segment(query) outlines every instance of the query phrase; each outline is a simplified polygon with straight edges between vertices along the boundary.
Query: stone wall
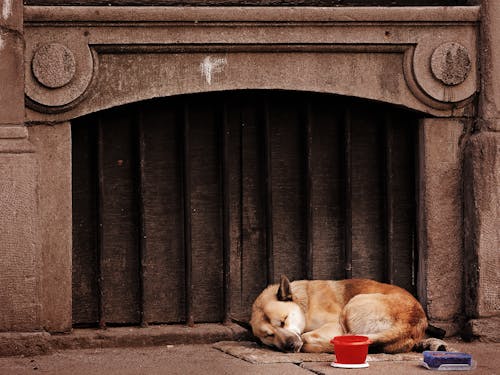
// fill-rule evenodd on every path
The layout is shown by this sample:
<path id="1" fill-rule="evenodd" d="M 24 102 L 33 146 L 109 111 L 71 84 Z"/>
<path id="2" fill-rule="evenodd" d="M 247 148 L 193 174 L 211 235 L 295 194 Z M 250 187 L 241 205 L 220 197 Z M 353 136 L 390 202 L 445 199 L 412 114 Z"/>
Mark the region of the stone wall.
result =
<path id="1" fill-rule="evenodd" d="M 498 330 L 499 301 L 500 135 L 500 65 L 499 51 L 493 47 L 500 43 L 500 4 L 494 0 L 483 0 L 480 60 L 482 70 L 478 116 L 471 122 L 474 107 L 471 95 L 476 91 L 476 17 L 474 9 L 419 10 L 416 18 L 400 10 L 395 13 L 382 9 L 376 12 L 332 13 L 330 18 L 311 9 L 299 15 L 283 12 L 276 16 L 277 24 L 267 29 L 246 28 L 241 35 L 231 22 L 255 22 L 257 26 L 274 22 L 269 12 L 238 13 L 237 9 L 225 14 L 219 25 L 229 24 L 212 34 L 198 32 L 202 26 L 188 17 L 201 17 L 206 27 L 221 15 L 209 10 L 200 13 L 171 9 L 158 14 L 144 9 L 140 12 L 121 12 L 122 21 L 129 29 L 114 28 L 115 35 L 104 25 L 91 31 L 74 28 L 66 21 L 99 17 L 98 23 L 113 20 L 113 8 L 103 8 L 101 14 L 84 14 L 74 8 L 60 9 L 66 29 L 24 29 L 28 23 L 51 22 L 52 11 L 27 9 L 28 21 L 23 20 L 23 5 L 21 0 L 3 0 L 0 11 L 0 184 L 0 331 L 67 331 L 71 329 L 71 172 L 69 120 L 80 115 L 131 101 L 178 93 L 175 89 L 202 91 L 256 87 L 249 74 L 239 74 L 258 60 L 266 64 L 272 43 L 280 45 L 282 55 L 293 55 L 299 67 L 305 55 L 318 52 L 325 61 L 321 71 L 308 70 L 308 80 L 270 68 L 273 89 L 285 82 L 287 87 L 360 96 L 404 105 L 436 118 L 422 120 L 421 133 L 420 229 L 421 267 L 420 296 L 431 319 L 456 331 L 452 323 L 458 316 L 470 318 L 469 335 L 493 338 Z M 160 52 L 184 53 L 197 68 L 205 53 L 197 44 L 186 49 L 185 45 L 197 40 L 202 44 L 216 43 L 221 34 L 233 41 L 230 50 L 222 49 L 216 53 L 237 56 L 241 64 L 231 65 L 214 83 L 193 69 L 189 81 L 184 74 L 171 86 L 146 87 L 147 80 L 139 79 L 144 69 L 129 70 L 139 75 L 129 81 L 119 73 L 125 51 L 135 59 L 142 52 L 154 52 L 159 67 L 164 66 Z M 49 89 L 52 75 L 33 77 L 31 59 L 55 50 L 41 50 L 35 42 L 45 38 L 48 45 L 55 45 L 60 36 L 70 47 L 63 49 L 58 44 L 54 56 L 69 56 L 66 50 L 75 49 L 74 59 L 88 68 L 84 73 L 70 71 L 80 80 L 69 85 L 57 79 L 55 88 Z M 171 22 L 185 22 L 191 26 L 177 38 L 159 28 L 156 17 L 171 15 Z M 458 81 L 446 79 L 456 71 L 446 58 L 458 51 L 470 58 L 459 68 Z M 438 26 L 439 34 L 429 29 L 431 22 L 440 22 L 439 17 L 461 19 L 462 23 L 448 29 Z M 333 25 L 329 33 L 310 26 L 306 33 L 296 25 L 315 24 L 319 20 Z M 151 33 L 130 33 L 137 22 L 150 22 Z M 136 95 L 124 96 L 121 83 L 140 89 Z M 334 26 L 345 17 L 356 20 L 349 29 Z M 268 44 L 251 51 L 245 49 L 254 40 L 266 40 Z M 101 51 L 103 55 L 100 76 L 94 60 Z M 286 30 L 286 16 L 296 24 L 293 28 Z M 466 52 L 453 42 L 458 35 Z M 25 91 L 30 100 L 30 108 L 25 111 Z M 157 50 L 143 48 L 146 44 L 162 47 Z M 418 23 L 405 29 L 404 20 Z M 349 77 L 354 85 L 346 84 L 341 77 Z M 358 64 L 346 64 L 354 55 Z M 391 74 L 385 74 L 388 63 L 392 64 Z M 380 69 L 375 79 L 368 72 Z M 430 66 L 432 58 L 439 62 L 437 67 Z M 259 58 L 245 60 L 244 53 Z M 184 38 L 181 50 L 174 45 Z M 30 59 L 24 70 L 25 52 Z M 391 17 L 399 17 L 388 29 Z M 362 22 L 370 23 L 370 29 L 364 28 Z M 322 72 L 329 73 L 327 83 Z M 374 29 L 373 22 L 383 21 Z M 276 26 L 285 28 L 278 34 Z M 293 43 L 295 49 L 286 46 Z"/>

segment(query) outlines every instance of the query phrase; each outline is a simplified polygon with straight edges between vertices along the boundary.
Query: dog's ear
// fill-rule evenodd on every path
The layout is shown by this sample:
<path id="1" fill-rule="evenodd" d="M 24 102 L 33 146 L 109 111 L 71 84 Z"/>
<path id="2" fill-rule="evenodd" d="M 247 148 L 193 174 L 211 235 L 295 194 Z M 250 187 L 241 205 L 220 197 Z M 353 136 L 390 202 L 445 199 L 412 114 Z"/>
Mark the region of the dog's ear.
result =
<path id="1" fill-rule="evenodd" d="M 278 287 L 277 298 L 280 301 L 292 301 L 292 296 L 290 282 L 288 278 L 284 275 L 281 275 L 279 289 Z"/>
<path id="2" fill-rule="evenodd" d="M 231 321 L 236 324 L 247 330 L 247 332 L 243 334 L 243 339 L 247 341 L 250 341 L 260 343 L 260 341 L 257 337 L 253 335 L 252 327 L 250 323 L 249 322 L 230 317 Z"/>
<path id="3" fill-rule="evenodd" d="M 241 320 L 232 317 L 230 318 L 232 322 L 249 331 L 252 332 L 252 327 L 249 322 Z"/>

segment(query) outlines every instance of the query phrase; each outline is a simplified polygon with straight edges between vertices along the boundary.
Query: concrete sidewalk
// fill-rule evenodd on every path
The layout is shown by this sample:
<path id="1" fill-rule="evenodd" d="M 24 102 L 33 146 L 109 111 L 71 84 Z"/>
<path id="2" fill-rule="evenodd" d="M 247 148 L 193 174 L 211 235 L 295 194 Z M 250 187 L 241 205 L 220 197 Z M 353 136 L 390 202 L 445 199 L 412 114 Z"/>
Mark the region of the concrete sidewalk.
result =
<path id="1" fill-rule="evenodd" d="M 296 375 L 307 375 L 318 374 L 333 375 L 382 374 L 386 375 L 399 374 L 424 374 L 429 371 L 421 367 L 415 361 L 395 362 L 372 362 L 368 369 L 348 370 L 332 368 L 329 362 L 309 362 L 298 365 L 290 363 L 262 364 L 253 364 L 224 353 L 216 349 L 210 344 L 202 345 L 165 345 L 156 347 L 136 348 L 118 348 L 67 350 L 58 351 L 49 355 L 0 358 L 0 374 L 7 375 L 35 374 L 80 375 L 106 374 L 113 375 L 144 374 L 153 375 L 158 374 L 181 375 L 194 374 L 241 375 L 245 374 Z M 458 350 L 470 353 L 477 362 L 477 368 L 466 373 L 475 374 L 500 374 L 500 343 L 473 343 L 453 342 L 453 346 Z"/>

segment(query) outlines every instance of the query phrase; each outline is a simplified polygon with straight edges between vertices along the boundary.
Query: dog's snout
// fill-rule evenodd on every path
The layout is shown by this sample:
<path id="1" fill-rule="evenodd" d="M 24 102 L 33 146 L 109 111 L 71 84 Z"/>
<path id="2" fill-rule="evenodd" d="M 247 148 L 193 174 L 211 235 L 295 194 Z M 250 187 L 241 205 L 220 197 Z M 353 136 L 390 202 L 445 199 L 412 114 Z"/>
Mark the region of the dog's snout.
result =
<path id="1" fill-rule="evenodd" d="M 303 342 L 292 339 L 288 339 L 285 344 L 283 348 L 284 351 L 287 352 L 299 352 L 302 346 L 302 343 Z"/>
<path id="2" fill-rule="evenodd" d="M 278 349 L 285 352 L 299 352 L 302 347 L 303 343 L 300 335 L 294 332 L 284 328 L 275 328 L 275 333 L 277 341 L 275 344 Z"/>

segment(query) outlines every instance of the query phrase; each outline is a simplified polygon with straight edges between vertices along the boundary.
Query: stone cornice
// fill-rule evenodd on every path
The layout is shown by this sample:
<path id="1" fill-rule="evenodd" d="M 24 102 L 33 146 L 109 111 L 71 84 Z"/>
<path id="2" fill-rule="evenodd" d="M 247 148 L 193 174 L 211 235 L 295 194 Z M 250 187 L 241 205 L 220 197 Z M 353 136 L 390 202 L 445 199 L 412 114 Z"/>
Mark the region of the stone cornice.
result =
<path id="1" fill-rule="evenodd" d="M 163 22 L 218 22 L 256 22 L 275 23 L 284 22 L 315 23 L 319 22 L 354 23 L 364 22 L 415 23 L 427 22 L 434 23 L 474 23 L 478 21 L 481 7 L 472 6 L 462 7 L 271 7 L 119 7 L 53 6 L 26 6 L 24 12 L 25 22 L 32 23 L 61 23 L 88 22 L 103 23 L 110 22 L 114 23 Z"/>
<path id="2" fill-rule="evenodd" d="M 282 89 L 312 91 L 355 96 L 397 104 L 438 116 L 458 116 L 470 113 L 469 105 L 477 89 L 477 28 L 480 7 L 350 7 L 334 8 L 300 7 L 52 7 L 27 6 L 25 10 L 26 72 L 27 121 L 57 121 L 122 104 L 155 97 L 209 91 L 252 89 Z"/>

